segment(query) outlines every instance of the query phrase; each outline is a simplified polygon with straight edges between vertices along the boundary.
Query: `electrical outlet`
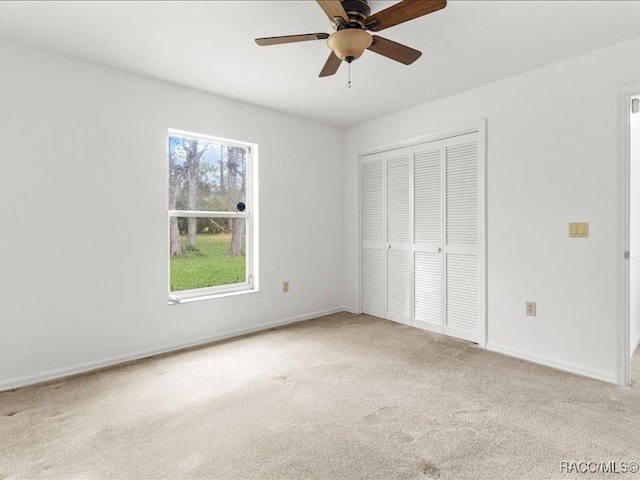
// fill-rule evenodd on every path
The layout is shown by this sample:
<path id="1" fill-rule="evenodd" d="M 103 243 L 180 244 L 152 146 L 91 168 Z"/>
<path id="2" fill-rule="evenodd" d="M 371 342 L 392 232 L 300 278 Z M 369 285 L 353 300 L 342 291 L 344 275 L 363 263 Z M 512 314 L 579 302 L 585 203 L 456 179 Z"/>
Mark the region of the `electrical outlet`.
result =
<path id="1" fill-rule="evenodd" d="M 526 302 L 526 315 L 535 317 L 536 315 L 536 303 L 534 302 Z"/>
<path id="2" fill-rule="evenodd" d="M 288 293 L 289 291 L 289 281 L 283 281 L 282 287 L 283 293 Z"/>

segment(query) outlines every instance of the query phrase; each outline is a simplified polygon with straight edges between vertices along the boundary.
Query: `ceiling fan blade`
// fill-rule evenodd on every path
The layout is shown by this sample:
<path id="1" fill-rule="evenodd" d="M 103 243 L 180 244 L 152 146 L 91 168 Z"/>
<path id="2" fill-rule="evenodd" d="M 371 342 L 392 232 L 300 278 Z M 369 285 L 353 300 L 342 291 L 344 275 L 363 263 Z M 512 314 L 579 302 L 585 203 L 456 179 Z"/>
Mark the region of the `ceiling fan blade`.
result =
<path id="1" fill-rule="evenodd" d="M 446 7 L 446 0 L 404 0 L 368 17 L 365 23 L 366 29 L 373 31 L 379 31 L 428 14 Z"/>
<path id="2" fill-rule="evenodd" d="M 335 54 L 333 51 L 332 51 L 321 71 L 318 77 L 324 77 L 333 75 L 336 73 L 342 62 Z"/>
<path id="3" fill-rule="evenodd" d="M 335 17 L 339 17 L 344 20 L 345 24 L 349 24 L 349 18 L 344 8 L 339 0 L 317 0 L 317 2 L 324 11 L 330 20 L 330 21 L 334 21 Z"/>
<path id="4" fill-rule="evenodd" d="M 423 54 L 419 51 L 401 44 L 373 34 L 372 39 L 373 39 L 372 43 L 367 49 L 409 66 Z"/>
<path id="5" fill-rule="evenodd" d="M 279 44 L 299 42 L 313 40 L 318 40 L 327 39 L 329 36 L 329 34 L 323 33 L 314 33 L 312 34 L 304 34 L 283 36 L 271 37 L 259 38 L 254 41 L 259 45 L 262 46 L 274 45 Z"/>

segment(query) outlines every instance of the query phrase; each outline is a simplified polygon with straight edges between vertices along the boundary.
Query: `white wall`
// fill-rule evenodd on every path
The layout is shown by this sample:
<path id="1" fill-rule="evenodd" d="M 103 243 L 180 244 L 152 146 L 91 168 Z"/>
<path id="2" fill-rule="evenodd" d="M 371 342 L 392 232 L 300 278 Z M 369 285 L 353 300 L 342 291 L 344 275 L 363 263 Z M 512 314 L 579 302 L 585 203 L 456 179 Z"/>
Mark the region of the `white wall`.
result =
<path id="1" fill-rule="evenodd" d="M 357 180 L 357 153 L 361 150 L 427 134 L 483 118 L 487 118 L 488 290 L 488 348 L 613 382 L 615 378 L 616 352 L 616 261 L 616 214 L 617 208 L 616 157 L 617 87 L 640 79 L 639 38 L 454 96 L 349 128 L 345 137 L 346 241 L 346 305 L 358 309 Z M 588 239 L 568 239 L 569 221 L 588 221 L 590 229 Z M 537 302 L 537 318 L 524 316 L 526 300 Z"/>
<path id="2" fill-rule="evenodd" d="M 144 78 L 2 42 L 0 46 L 0 131 L 3 139 L 0 184 L 0 228 L 3 258 L 0 268 L 0 390 L 157 351 L 343 308 L 343 226 L 342 222 L 343 132 L 336 128 Z M 173 128 L 259 143 L 260 249 L 260 293 L 172 306 L 167 306 L 167 128 Z M 281 293 L 281 281 L 290 280 L 290 294 Z"/>
<path id="3" fill-rule="evenodd" d="M 630 236 L 630 261 L 629 270 L 630 282 L 629 286 L 630 290 L 629 300 L 630 304 L 630 328 L 631 354 L 640 342 L 640 113 L 631 114 L 630 121 L 630 159 Z"/>

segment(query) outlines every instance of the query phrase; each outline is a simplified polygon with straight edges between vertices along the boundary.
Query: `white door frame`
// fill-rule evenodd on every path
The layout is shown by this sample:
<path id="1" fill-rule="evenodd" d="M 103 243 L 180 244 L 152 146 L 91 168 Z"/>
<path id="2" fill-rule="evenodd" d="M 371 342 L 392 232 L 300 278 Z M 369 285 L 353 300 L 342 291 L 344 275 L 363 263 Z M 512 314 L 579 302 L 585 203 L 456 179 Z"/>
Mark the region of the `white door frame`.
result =
<path id="1" fill-rule="evenodd" d="M 480 312 L 478 345 L 486 349 L 488 328 L 487 321 L 487 228 L 487 193 L 486 189 L 487 179 L 486 161 L 487 163 L 487 119 L 485 118 L 434 132 L 421 136 L 361 149 L 356 152 L 355 159 L 357 163 L 356 171 L 358 192 L 356 206 L 357 227 L 355 233 L 355 254 L 356 266 L 355 270 L 358 313 L 362 313 L 362 292 L 361 281 L 362 277 L 361 254 L 361 239 L 360 235 L 361 221 L 361 176 L 362 156 L 419 144 L 474 132 L 478 132 L 478 174 L 480 179 L 479 192 L 480 212 L 478 220 L 479 237 L 480 267 L 479 277 L 480 283 L 480 293 L 479 306 Z"/>
<path id="2" fill-rule="evenodd" d="M 618 197 L 617 230 L 618 234 L 616 254 L 617 282 L 617 334 L 616 383 L 621 386 L 628 386 L 630 382 L 630 360 L 632 352 L 630 352 L 630 313 L 629 304 L 630 300 L 629 283 L 629 260 L 625 257 L 630 247 L 630 221 L 629 217 L 630 181 L 630 109 L 631 97 L 640 93 L 640 82 L 635 82 L 618 87 L 617 121 L 618 139 L 617 165 L 618 171 Z"/>

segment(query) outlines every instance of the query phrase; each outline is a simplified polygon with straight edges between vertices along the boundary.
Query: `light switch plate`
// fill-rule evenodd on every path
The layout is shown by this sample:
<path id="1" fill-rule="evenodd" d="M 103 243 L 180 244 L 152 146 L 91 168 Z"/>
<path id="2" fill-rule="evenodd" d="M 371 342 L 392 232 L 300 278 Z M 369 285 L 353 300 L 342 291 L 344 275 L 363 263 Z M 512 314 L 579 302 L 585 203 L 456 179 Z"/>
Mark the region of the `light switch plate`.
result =
<path id="1" fill-rule="evenodd" d="M 589 233 L 588 222 L 569 222 L 569 238 L 587 238 Z"/>

